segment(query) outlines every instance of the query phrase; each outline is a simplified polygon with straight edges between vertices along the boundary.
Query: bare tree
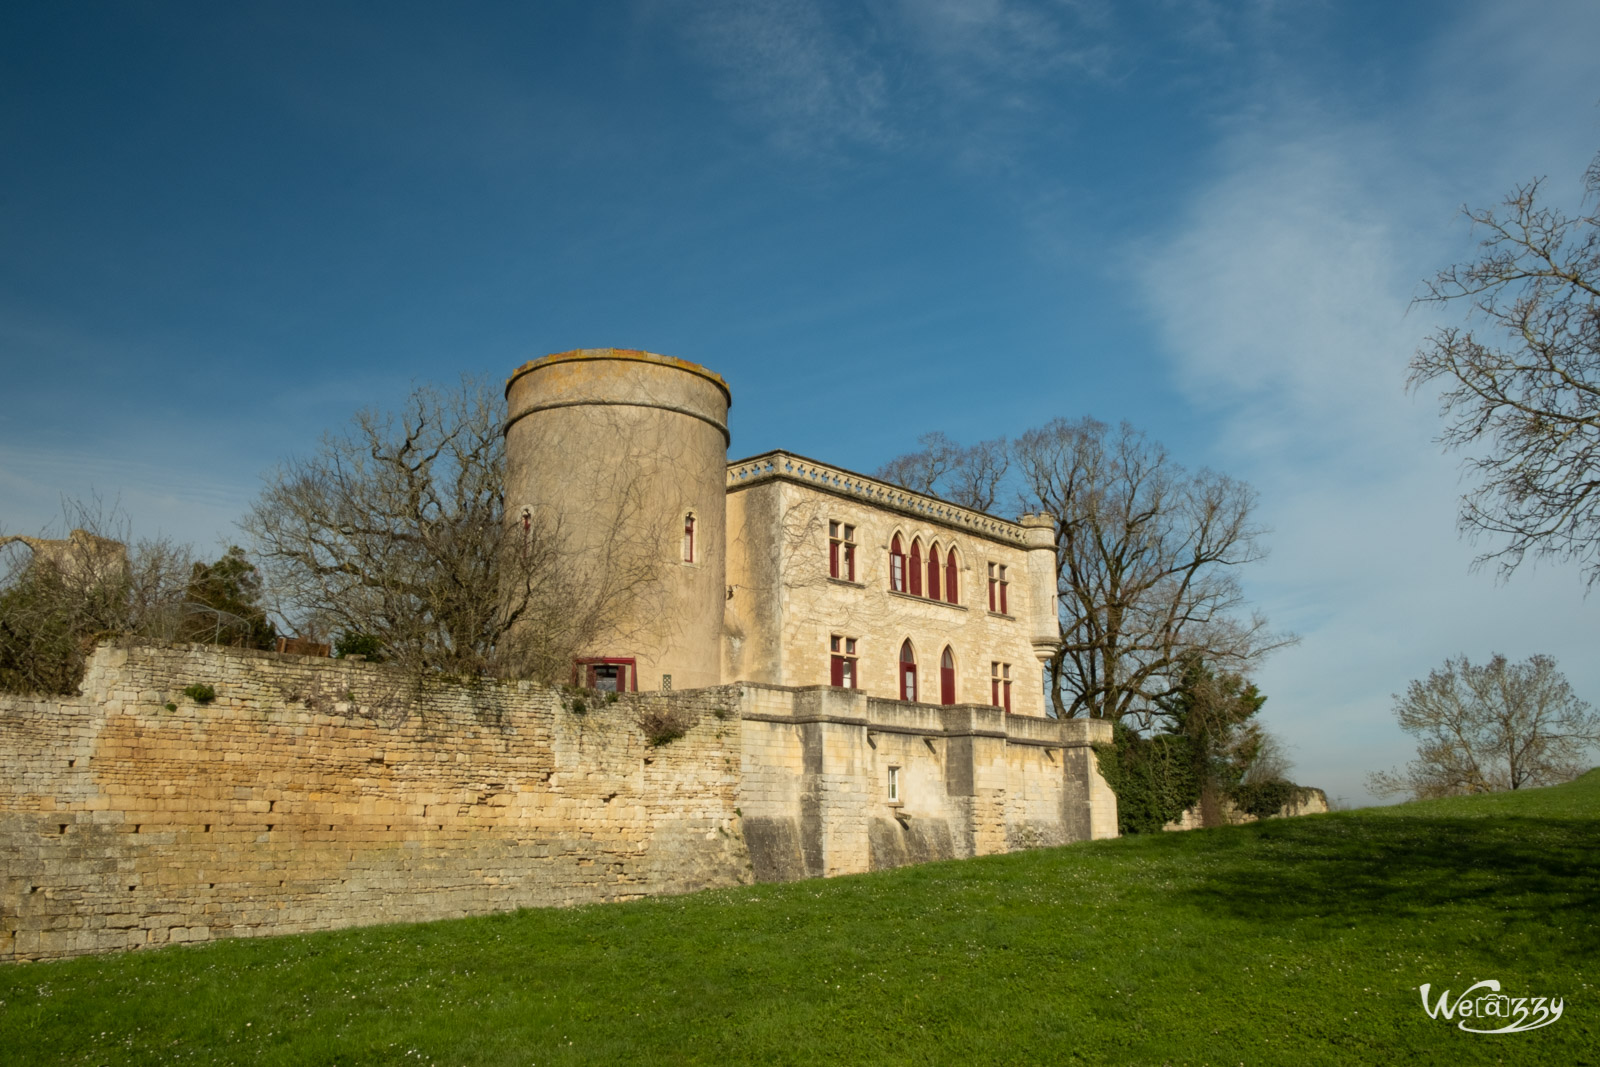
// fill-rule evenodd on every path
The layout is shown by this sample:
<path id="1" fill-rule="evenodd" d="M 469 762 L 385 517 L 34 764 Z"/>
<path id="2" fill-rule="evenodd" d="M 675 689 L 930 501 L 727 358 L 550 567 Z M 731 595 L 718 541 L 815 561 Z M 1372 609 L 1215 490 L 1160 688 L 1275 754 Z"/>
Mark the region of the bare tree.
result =
<path id="1" fill-rule="evenodd" d="M 1586 758 L 1591 745 L 1600 740 L 1600 715 L 1576 696 L 1550 656 L 1536 655 L 1523 663 L 1511 664 L 1497 653 L 1484 665 L 1474 665 L 1463 655 L 1431 673 L 1425 681 L 1411 681 L 1404 696 L 1396 696 L 1395 712 L 1402 729 L 1418 739 L 1417 757 L 1401 772 L 1376 772 L 1367 777 L 1368 788 L 1377 795 L 1407 794 L 1416 799 L 1511 790 L 1559 783 L 1575 778 L 1589 767 Z"/>
<path id="2" fill-rule="evenodd" d="M 94 502 L 68 502 L 64 507 L 65 525 L 72 527 L 66 538 L 0 536 L 0 690 L 29 693 L 72 693 L 77 689 L 90 651 L 98 640 L 123 633 L 172 640 L 181 621 L 185 585 L 191 564 L 189 549 L 164 539 L 132 541 L 128 519 L 117 510 Z"/>
<path id="3" fill-rule="evenodd" d="M 1238 568 L 1263 557 L 1259 528 L 1250 520 L 1256 494 L 1245 483 L 1205 470 L 1189 474 L 1163 448 L 1124 423 L 1115 433 L 1105 424 L 1086 418 L 1074 422 L 1058 419 L 1011 442 L 999 439 L 964 448 L 938 432 L 919 438 L 921 449 L 884 464 L 877 476 L 987 512 L 1009 492 L 1020 510 L 1045 510 L 1056 517 L 1063 639 L 1049 663 L 1053 706 L 1060 717 L 1134 718 L 1147 729 L 1182 686 L 1185 665 L 1199 658 L 1225 675 L 1244 674 L 1269 651 L 1294 642 L 1293 636 L 1273 633 L 1259 614 L 1245 614 Z"/>
<path id="4" fill-rule="evenodd" d="M 1221 672 L 1243 674 L 1271 650 L 1293 643 L 1293 636 L 1272 633 L 1259 613 L 1246 614 L 1237 569 L 1264 557 L 1259 528 L 1250 517 L 1257 498 L 1248 485 L 1205 469 L 1191 474 L 1173 461 L 1164 448 L 1124 423 L 1114 434 L 1107 425 L 1087 418 L 1072 422 L 1058 419 L 1017 439 L 1012 452 L 1025 484 L 1024 505 L 1056 516 L 1063 640 L 1050 662 L 1053 699 L 1058 715 L 1119 719 L 1132 715 L 1147 727 L 1181 682 L 1184 663 L 1197 656 Z"/>
<path id="5" fill-rule="evenodd" d="M 876 477 L 918 492 L 934 495 L 982 512 L 991 512 L 1001 496 L 1010 467 L 1010 450 L 1004 437 L 963 447 L 940 432 L 932 432 L 918 438 L 919 450 L 892 459 L 875 472 Z"/>
<path id="6" fill-rule="evenodd" d="M 569 517 L 505 512 L 504 402 L 484 383 L 465 380 L 454 390 L 419 387 L 399 413 L 360 412 L 345 433 L 326 435 L 315 455 L 281 464 L 241 525 L 252 536 L 275 613 L 304 634 L 336 630 L 376 638 L 386 656 L 418 670 L 473 675 L 487 673 L 553 679 L 565 675 L 573 650 L 614 618 L 623 599 L 648 585 L 656 552 L 633 551 L 617 537 L 596 540 L 591 529 L 629 529 L 629 509 L 639 507 L 636 493 L 597 490 L 597 508 L 610 508 L 605 515 L 582 516 L 587 529 L 581 574 L 563 549 Z"/>
<path id="7" fill-rule="evenodd" d="M 1540 203 L 1541 180 L 1518 187 L 1499 209 L 1462 210 L 1484 234 L 1480 258 L 1444 269 L 1428 286 L 1421 302 L 1442 303 L 1464 300 L 1469 304 L 1468 328 L 1448 327 L 1437 330 L 1410 360 L 1410 389 L 1441 381 L 1440 408 L 1447 425 L 1440 439 L 1448 448 L 1476 451 L 1465 463 L 1478 483 L 1463 499 L 1458 522 L 1468 536 L 1491 536 L 1499 545 L 1476 561 L 1498 560 L 1503 575 L 1509 575 L 1529 553 L 1580 562 L 1591 588 L 1600 575 L 1600 210 L 1600 159 L 1598 155 L 1585 175 L 1585 212 L 1573 217 Z"/>

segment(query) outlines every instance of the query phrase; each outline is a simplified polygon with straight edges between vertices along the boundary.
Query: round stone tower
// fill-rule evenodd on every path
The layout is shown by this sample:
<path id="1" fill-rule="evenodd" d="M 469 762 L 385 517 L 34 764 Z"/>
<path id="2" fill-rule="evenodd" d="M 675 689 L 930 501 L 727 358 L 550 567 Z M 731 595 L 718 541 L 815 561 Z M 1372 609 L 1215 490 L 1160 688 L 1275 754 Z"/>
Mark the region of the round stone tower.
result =
<path id="1" fill-rule="evenodd" d="M 555 539 L 582 610 L 598 604 L 599 629 L 575 657 L 578 683 L 627 689 L 692 688 L 719 684 L 725 588 L 726 470 L 730 389 L 720 376 L 692 362 L 635 350 L 602 348 L 561 352 L 526 363 L 507 380 L 506 505 L 508 517 Z"/>

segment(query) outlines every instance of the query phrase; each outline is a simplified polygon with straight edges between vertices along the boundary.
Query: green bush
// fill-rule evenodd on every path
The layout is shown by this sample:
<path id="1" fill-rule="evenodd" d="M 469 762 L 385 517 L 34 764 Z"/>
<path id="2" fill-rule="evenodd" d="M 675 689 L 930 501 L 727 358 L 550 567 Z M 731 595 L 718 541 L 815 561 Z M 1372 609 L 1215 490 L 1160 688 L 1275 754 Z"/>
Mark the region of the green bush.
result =
<path id="1" fill-rule="evenodd" d="M 1238 810 L 1262 818 L 1277 814 L 1286 806 L 1301 799 L 1304 791 L 1300 786 L 1282 779 L 1273 779 L 1236 786 L 1229 795 Z"/>
<path id="2" fill-rule="evenodd" d="M 1101 773 L 1117 797 L 1119 831 L 1124 834 L 1156 833 L 1199 800 L 1201 784 L 1195 770 L 1195 759 L 1190 739 L 1181 735 L 1161 734 L 1145 737 L 1119 722 L 1113 725 L 1113 746 L 1095 746 Z"/>
<path id="3" fill-rule="evenodd" d="M 384 658 L 382 640 L 375 635 L 351 631 L 343 633 L 334 641 L 334 657 L 343 658 L 351 656 L 361 656 L 372 662 L 382 662 Z"/>
<path id="4" fill-rule="evenodd" d="M 211 703 L 216 695 L 214 687 L 203 684 L 194 684 L 186 687 L 182 692 L 197 704 L 204 705 Z"/>

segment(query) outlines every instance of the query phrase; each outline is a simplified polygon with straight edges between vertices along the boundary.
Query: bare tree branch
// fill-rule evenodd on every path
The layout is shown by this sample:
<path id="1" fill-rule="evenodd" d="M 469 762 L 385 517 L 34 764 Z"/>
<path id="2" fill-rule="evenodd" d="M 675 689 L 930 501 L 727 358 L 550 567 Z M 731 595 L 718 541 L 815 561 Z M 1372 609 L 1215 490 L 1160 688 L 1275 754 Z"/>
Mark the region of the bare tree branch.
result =
<path id="1" fill-rule="evenodd" d="M 1447 424 L 1439 439 L 1448 449 L 1468 451 L 1466 465 L 1478 484 L 1463 497 L 1458 523 L 1474 539 L 1488 535 L 1498 546 L 1478 557 L 1477 564 L 1497 560 L 1503 577 L 1514 571 L 1529 553 L 1579 562 L 1591 588 L 1600 575 L 1600 211 L 1600 159 L 1598 155 L 1585 176 L 1587 212 L 1572 217 L 1539 203 L 1542 180 L 1518 187 L 1499 209 L 1462 210 L 1484 235 L 1478 260 L 1441 270 L 1418 301 L 1432 303 L 1467 302 L 1469 326 L 1475 319 L 1493 339 L 1485 340 L 1470 328 L 1446 327 L 1436 331 L 1412 357 L 1408 385 L 1413 390 L 1440 381 L 1440 410 Z"/>

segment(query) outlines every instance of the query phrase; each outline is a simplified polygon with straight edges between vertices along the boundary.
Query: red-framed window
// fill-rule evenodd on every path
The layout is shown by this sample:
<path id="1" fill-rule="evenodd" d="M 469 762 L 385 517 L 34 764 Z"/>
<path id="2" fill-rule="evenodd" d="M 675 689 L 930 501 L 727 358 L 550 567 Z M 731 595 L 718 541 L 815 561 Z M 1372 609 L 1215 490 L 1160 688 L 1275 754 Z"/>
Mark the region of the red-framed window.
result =
<path id="1" fill-rule="evenodd" d="M 892 591 L 906 592 L 906 562 L 900 537 L 897 533 L 892 539 L 890 550 L 890 586 Z"/>
<path id="2" fill-rule="evenodd" d="M 830 639 L 830 685 L 852 689 L 857 688 L 857 639 L 841 635 L 832 635 Z"/>
<path id="3" fill-rule="evenodd" d="M 958 566 L 956 553 L 953 546 L 946 553 L 944 592 L 946 601 L 951 604 L 958 604 Z"/>
<path id="4" fill-rule="evenodd" d="M 927 565 L 927 595 L 930 599 L 937 600 L 941 599 L 941 583 L 942 569 L 940 563 L 939 545 L 935 543 L 930 547 Z"/>
<path id="5" fill-rule="evenodd" d="M 601 691 L 620 692 L 637 691 L 637 679 L 636 660 L 632 658 L 594 657 L 574 660 L 573 683 Z"/>
<path id="6" fill-rule="evenodd" d="M 908 638 L 903 643 L 899 654 L 900 699 L 910 701 L 917 701 L 917 669 L 914 650 Z"/>
<path id="7" fill-rule="evenodd" d="M 941 657 L 940 680 L 941 704 L 950 705 L 956 703 L 955 688 L 955 666 L 952 649 L 946 645 Z"/>
<path id="8" fill-rule="evenodd" d="M 1010 713 L 1012 709 L 1011 702 L 1011 665 L 995 661 L 991 665 L 991 702 L 994 706 L 1003 707 L 1006 713 Z"/>
<path id="9" fill-rule="evenodd" d="M 835 521 L 829 521 L 829 573 L 831 578 L 855 581 L 855 529 L 853 525 Z"/>
<path id="10" fill-rule="evenodd" d="M 1008 585 L 1006 565 L 995 564 L 991 562 L 988 566 L 989 590 L 989 610 L 1003 614 L 1009 614 L 1007 589 Z"/>
<path id="11" fill-rule="evenodd" d="M 915 538 L 912 543 L 908 566 L 909 593 L 914 596 L 922 596 L 922 549 L 920 538 Z"/>
<path id="12" fill-rule="evenodd" d="M 694 514 L 691 512 L 685 515 L 683 539 L 683 561 L 688 562 L 696 562 L 696 520 Z"/>

